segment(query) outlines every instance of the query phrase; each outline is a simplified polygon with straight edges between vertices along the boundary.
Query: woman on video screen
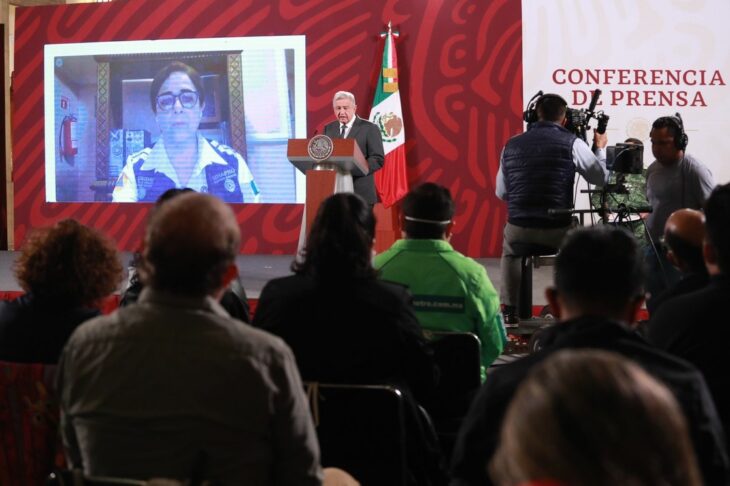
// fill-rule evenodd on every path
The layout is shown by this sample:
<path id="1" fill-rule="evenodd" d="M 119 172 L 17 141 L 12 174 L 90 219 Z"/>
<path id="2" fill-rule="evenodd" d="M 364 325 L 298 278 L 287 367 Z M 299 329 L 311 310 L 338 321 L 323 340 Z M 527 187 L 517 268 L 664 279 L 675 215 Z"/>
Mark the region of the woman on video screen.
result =
<path id="1" fill-rule="evenodd" d="M 233 149 L 216 141 L 206 139 L 198 131 L 204 108 L 205 94 L 200 76 L 195 69 L 183 63 L 175 61 L 167 65 L 154 77 L 150 92 L 150 101 L 161 135 L 155 144 L 129 156 L 114 188 L 112 196 L 114 202 L 154 202 L 165 191 L 172 188 L 190 188 L 196 191 L 209 193 L 229 202 L 259 202 L 259 192 L 252 175 L 243 157 Z"/>

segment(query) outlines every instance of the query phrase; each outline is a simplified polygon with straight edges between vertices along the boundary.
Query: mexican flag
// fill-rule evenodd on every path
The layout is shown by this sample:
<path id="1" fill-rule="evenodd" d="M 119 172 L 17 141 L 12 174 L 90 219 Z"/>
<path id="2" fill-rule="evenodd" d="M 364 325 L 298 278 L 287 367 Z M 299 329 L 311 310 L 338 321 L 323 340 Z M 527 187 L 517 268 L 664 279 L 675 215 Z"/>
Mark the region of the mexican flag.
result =
<path id="1" fill-rule="evenodd" d="M 398 70 L 397 59 L 394 40 L 399 33 L 393 33 L 389 22 L 387 32 L 382 34 L 385 40 L 380 73 L 370 115 L 370 121 L 374 123 L 380 128 L 385 154 L 385 160 L 383 168 L 374 173 L 376 188 L 381 201 L 385 208 L 390 207 L 407 194 L 408 188 L 404 142 L 405 137 L 398 81 Z"/>

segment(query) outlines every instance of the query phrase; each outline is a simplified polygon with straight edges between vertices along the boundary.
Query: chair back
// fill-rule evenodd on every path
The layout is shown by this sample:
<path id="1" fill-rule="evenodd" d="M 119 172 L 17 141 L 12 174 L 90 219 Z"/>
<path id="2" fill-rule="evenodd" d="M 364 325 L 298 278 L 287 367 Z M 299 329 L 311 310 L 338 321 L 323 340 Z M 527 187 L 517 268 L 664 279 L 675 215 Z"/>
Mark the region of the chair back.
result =
<path id="1" fill-rule="evenodd" d="M 51 473 L 45 482 L 45 486 L 154 486 L 155 482 L 119 478 L 99 477 L 95 477 L 85 476 L 81 470 L 59 470 Z M 170 482 L 167 481 L 160 483 L 160 486 L 170 486 Z M 177 482 L 173 483 L 182 485 L 183 483 Z"/>
<path id="2" fill-rule="evenodd" d="M 307 387 L 321 451 L 321 464 L 326 467 L 337 467 L 345 470 L 363 485 L 396 486 L 405 485 L 407 476 L 405 410 L 406 406 L 402 392 L 393 386 L 383 385 L 342 385 L 309 383 Z"/>
<path id="3" fill-rule="evenodd" d="M 469 332 L 447 332 L 425 331 L 424 333 L 429 340 L 434 353 L 434 360 L 440 369 L 440 379 L 435 393 L 436 401 L 431 413 L 436 416 L 460 416 L 465 414 L 472 397 L 481 385 L 481 343 L 476 334 Z"/>
<path id="4" fill-rule="evenodd" d="M 59 408 L 54 386 L 56 370 L 56 365 L 16 363 L 0 361 L 0 484 L 4 486 L 21 486 L 42 484 L 54 466 L 62 466 L 64 462 L 60 443 L 59 428 Z"/>

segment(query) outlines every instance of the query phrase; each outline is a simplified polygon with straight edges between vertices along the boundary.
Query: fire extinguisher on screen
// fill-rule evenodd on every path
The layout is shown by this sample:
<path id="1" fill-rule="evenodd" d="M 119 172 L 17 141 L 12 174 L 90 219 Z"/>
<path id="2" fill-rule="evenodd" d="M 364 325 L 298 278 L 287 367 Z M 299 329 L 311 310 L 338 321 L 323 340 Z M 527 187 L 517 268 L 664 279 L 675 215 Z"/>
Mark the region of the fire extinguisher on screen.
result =
<path id="1" fill-rule="evenodd" d="M 77 118 L 73 115 L 68 115 L 63 118 L 59 138 L 60 152 L 65 161 L 71 165 L 74 165 L 74 157 L 78 152 L 77 125 Z"/>

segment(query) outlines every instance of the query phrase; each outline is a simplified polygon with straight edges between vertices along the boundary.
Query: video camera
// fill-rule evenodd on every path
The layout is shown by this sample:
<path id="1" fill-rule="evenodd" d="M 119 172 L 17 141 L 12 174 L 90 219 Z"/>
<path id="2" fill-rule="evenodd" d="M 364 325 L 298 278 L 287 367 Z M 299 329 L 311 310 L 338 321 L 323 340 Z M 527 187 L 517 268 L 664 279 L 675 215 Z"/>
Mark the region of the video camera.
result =
<path id="1" fill-rule="evenodd" d="M 592 95 L 588 109 L 576 109 L 568 107 L 566 113 L 566 123 L 565 128 L 587 142 L 587 131 L 591 128 L 589 125 L 591 118 L 595 118 L 597 122 L 596 131 L 601 134 L 605 133 L 609 119 L 609 116 L 600 111 L 596 112 L 595 108 L 602 93 L 600 89 L 596 89 Z M 538 121 L 537 108 L 544 94 L 543 91 L 540 91 L 531 98 L 523 115 L 523 119 L 529 124 Z"/>
<path id="2" fill-rule="evenodd" d="M 597 122 L 596 132 L 600 134 L 605 133 L 609 119 L 609 116 L 602 111 L 595 112 L 595 108 L 602 92 L 597 88 L 592 95 L 588 109 L 579 109 L 567 108 L 566 118 L 567 120 L 565 128 L 570 131 L 585 141 L 587 141 L 586 131 L 591 128 L 589 125 L 591 118 L 595 118 Z"/>
<path id="3" fill-rule="evenodd" d="M 618 143 L 614 146 L 610 146 L 606 147 L 606 166 L 608 170 L 619 173 L 626 174 L 641 174 L 643 170 L 643 152 L 644 146 L 640 144 L 624 143 Z"/>

